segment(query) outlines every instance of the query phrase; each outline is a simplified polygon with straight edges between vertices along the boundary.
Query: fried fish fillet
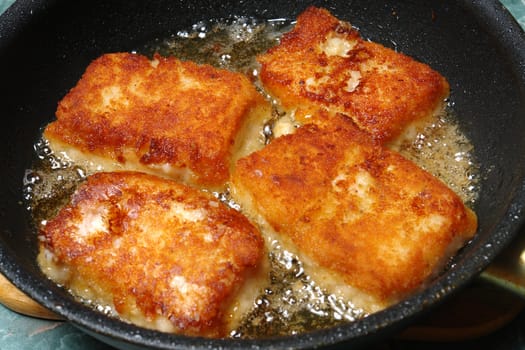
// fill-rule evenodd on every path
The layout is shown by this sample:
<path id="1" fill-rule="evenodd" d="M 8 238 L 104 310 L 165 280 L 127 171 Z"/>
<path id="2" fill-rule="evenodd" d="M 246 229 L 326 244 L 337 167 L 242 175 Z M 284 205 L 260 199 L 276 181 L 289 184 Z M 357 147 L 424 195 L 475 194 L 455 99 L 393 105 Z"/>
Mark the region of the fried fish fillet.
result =
<path id="1" fill-rule="evenodd" d="M 43 133 L 54 152 L 64 152 L 75 161 L 92 163 L 107 171 L 126 169 L 152 173 L 219 190 L 229 177 L 231 162 L 235 160 L 237 151 L 242 150 L 244 140 L 252 140 L 254 136 L 248 134 L 254 124 L 261 124 L 260 119 L 270 115 L 270 107 L 248 79 L 241 74 L 167 57 L 156 56 L 151 62 L 147 57 L 129 53 L 104 54 L 91 63 L 76 86 L 60 101 L 56 113 L 57 120 L 49 124 Z"/>
<path id="2" fill-rule="evenodd" d="M 266 90 L 279 100 L 285 110 L 295 113 L 296 120 L 302 123 L 318 122 L 315 117 L 317 109 L 324 109 L 345 114 L 351 117 L 356 124 L 382 142 L 389 142 L 401 135 L 410 126 L 414 127 L 429 119 L 436 110 L 442 109 L 443 102 L 449 93 L 449 86 L 445 78 L 428 66 L 400 53 L 373 42 L 363 40 L 358 32 L 348 23 L 339 20 L 322 8 L 310 7 L 298 16 L 296 26 L 283 36 L 279 44 L 258 57 L 261 67 L 260 78 Z"/>
<path id="3" fill-rule="evenodd" d="M 326 125 L 306 124 L 292 134 L 277 138 L 264 149 L 239 160 L 232 178 L 232 194 L 249 216 L 267 230 L 289 244 L 292 251 L 304 259 L 310 274 L 315 274 L 335 286 L 341 282 L 350 287 L 345 294 L 370 306 L 360 305 L 365 309 L 374 311 L 399 300 L 420 287 L 441 271 L 446 261 L 475 234 L 477 226 L 477 216 L 464 205 L 458 196 L 440 181 L 397 153 L 382 146 L 342 116 L 336 116 Z"/>
<path id="4" fill-rule="evenodd" d="M 259 232 L 242 214 L 218 201 L 215 197 L 170 180 L 143 173 L 122 171 L 113 173 L 96 173 L 77 189 L 70 202 L 56 216 L 41 227 L 39 263 L 43 271 L 54 280 L 72 290 L 74 294 L 92 301 L 97 305 L 108 305 L 124 319 L 145 327 L 182 334 L 215 337 L 225 336 L 253 302 L 253 296 L 260 284 L 264 284 L 263 242 Z"/>

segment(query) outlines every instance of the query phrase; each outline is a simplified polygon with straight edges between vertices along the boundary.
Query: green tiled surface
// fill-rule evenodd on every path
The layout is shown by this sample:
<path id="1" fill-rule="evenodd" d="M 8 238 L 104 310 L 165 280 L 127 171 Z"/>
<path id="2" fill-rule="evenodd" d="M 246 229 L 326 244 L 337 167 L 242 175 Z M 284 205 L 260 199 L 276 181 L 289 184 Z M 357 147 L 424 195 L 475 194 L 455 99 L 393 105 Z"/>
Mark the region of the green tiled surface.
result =
<path id="1" fill-rule="evenodd" d="M 525 0 L 501 0 L 501 1 L 509 10 L 525 30 Z"/>
<path id="2" fill-rule="evenodd" d="M 15 0 L 0 0 L 0 14 L 4 12 L 14 1 Z"/>
<path id="3" fill-rule="evenodd" d="M 5 350 L 64 350 L 77 349 L 96 350 L 111 349 L 108 346 L 81 332 L 69 324 L 64 322 L 52 322 L 19 315 L 11 311 L 0 305 L 0 349 Z"/>
<path id="4" fill-rule="evenodd" d="M 66 350 L 70 349 L 87 350 L 105 350 L 110 349 L 110 347 L 86 335 L 74 327 L 67 323 L 41 320 L 23 316 L 13 312 L 0 305 L 0 350 L 23 350 L 27 349 L 52 350 Z M 510 11 L 521 25 L 525 28 L 525 0 L 500 0 Z M 15 0 L 0 0 L 0 14 L 4 12 Z"/>

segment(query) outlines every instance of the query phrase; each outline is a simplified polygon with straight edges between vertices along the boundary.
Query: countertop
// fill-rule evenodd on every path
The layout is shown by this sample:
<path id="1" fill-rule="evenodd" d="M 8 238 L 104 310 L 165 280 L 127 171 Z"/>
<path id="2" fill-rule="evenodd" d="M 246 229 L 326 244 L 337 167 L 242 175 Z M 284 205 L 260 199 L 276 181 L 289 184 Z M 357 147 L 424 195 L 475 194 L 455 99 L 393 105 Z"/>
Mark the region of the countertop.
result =
<path id="1" fill-rule="evenodd" d="M 113 348 L 85 334 L 67 322 L 48 321 L 24 316 L 11 311 L 0 304 L 0 350 L 20 350 L 29 349 L 50 350 L 73 349 L 108 350 Z M 377 349 L 417 349 L 424 348 L 429 350 L 446 348 L 450 350 L 459 349 L 465 350 L 472 349 L 525 349 L 525 312 L 521 312 L 517 316 L 513 314 L 511 320 L 507 320 L 501 327 L 494 327 L 493 331 L 487 332 L 481 336 L 454 342 L 434 342 L 427 340 L 408 341 L 404 339 L 394 338 L 377 345 Z M 501 0 L 521 25 L 525 29 L 525 0 Z M 0 0 L 0 14 L 4 12 L 15 0 Z"/>

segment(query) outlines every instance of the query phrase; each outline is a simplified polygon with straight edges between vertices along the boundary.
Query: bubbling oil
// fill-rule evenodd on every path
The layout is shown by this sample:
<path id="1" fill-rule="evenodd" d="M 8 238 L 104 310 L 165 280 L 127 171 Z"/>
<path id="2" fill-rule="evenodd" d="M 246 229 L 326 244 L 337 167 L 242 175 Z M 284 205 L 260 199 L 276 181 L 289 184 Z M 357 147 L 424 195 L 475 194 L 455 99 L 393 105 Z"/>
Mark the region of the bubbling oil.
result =
<path id="1" fill-rule="evenodd" d="M 279 241 L 274 239 L 268 244 L 270 269 L 269 284 L 260 295 L 254 297 L 253 308 L 238 328 L 229 335 L 234 338 L 251 338 L 295 334 L 315 329 L 319 329 L 357 320 L 367 316 L 366 311 L 351 302 L 328 292 L 307 274 L 300 259 L 283 247 Z M 166 38 L 158 38 L 138 49 L 139 53 L 151 56 L 156 53 L 166 56 L 172 56 L 239 72 L 248 76 L 259 90 L 273 103 L 273 118 L 260 128 L 268 143 L 274 135 L 273 125 L 286 114 L 265 92 L 258 79 L 259 67 L 255 59 L 256 55 L 277 44 L 281 35 L 290 29 L 294 22 L 282 19 L 262 20 L 245 17 L 234 17 L 230 19 L 203 21 Z M 442 180 L 450 187 L 470 206 L 474 205 L 479 192 L 478 180 L 479 168 L 474 158 L 472 145 L 459 126 L 452 112 L 453 106 L 449 103 L 444 112 L 410 138 L 395 146 L 396 150 Z M 35 166 L 27 171 L 24 180 L 24 197 L 37 225 L 54 216 L 67 201 L 79 183 L 83 182 L 90 170 L 80 168 L 72 162 L 53 153 L 45 141 L 41 140 L 35 144 Z M 225 193 L 216 193 L 217 197 L 237 210 L 243 210 Z M 88 300 L 83 301 L 109 315 L 116 314 L 106 306 L 93 304 Z"/>
<path id="2" fill-rule="evenodd" d="M 474 206 L 479 194 L 479 165 L 473 154 L 473 145 L 462 131 L 452 110 L 449 102 L 446 109 L 439 115 L 420 130 L 413 139 L 406 140 L 399 145 L 398 151 L 403 155 L 444 182 L 470 207 Z"/>

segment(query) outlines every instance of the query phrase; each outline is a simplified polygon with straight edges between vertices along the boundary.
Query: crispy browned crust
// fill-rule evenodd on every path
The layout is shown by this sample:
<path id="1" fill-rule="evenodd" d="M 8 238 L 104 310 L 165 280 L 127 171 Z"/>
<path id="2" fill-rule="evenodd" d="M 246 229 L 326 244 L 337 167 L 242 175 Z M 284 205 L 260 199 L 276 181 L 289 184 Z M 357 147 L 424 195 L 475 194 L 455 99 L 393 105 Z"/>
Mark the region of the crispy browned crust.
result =
<path id="1" fill-rule="evenodd" d="M 428 66 L 376 43 L 363 40 L 358 33 L 350 24 L 340 21 L 324 9 L 310 7 L 297 17 L 297 23 L 292 31 L 283 36 L 280 44 L 257 58 L 262 67 L 260 77 L 266 89 L 279 100 L 287 110 L 297 110 L 296 117 L 300 122 L 316 122 L 315 118 L 307 117 L 316 114 L 317 109 L 322 108 L 335 112 L 344 113 L 351 117 L 358 126 L 380 140 L 386 142 L 398 136 L 408 124 L 428 116 L 440 106 L 449 92 L 449 86 L 445 78 Z M 343 40 L 354 46 L 350 50 L 328 55 L 324 45 L 334 39 Z"/>
<path id="2" fill-rule="evenodd" d="M 381 146 L 343 117 L 337 116 L 323 127 L 313 124 L 308 124 L 298 129 L 296 133 L 276 139 L 264 149 L 239 160 L 233 176 L 233 194 L 244 206 L 253 208 L 252 217 L 260 215 L 280 234 L 291 239 L 301 254 L 342 276 L 347 283 L 383 301 L 393 302 L 418 288 L 443 267 L 444 262 L 476 232 L 477 220 L 475 214 L 464 206 L 460 198 L 441 182 L 400 155 Z"/>
<path id="3" fill-rule="evenodd" d="M 151 166 L 166 164 L 176 168 L 189 168 L 197 175 L 196 183 L 214 186 L 220 185 L 228 179 L 231 153 L 237 135 L 248 112 L 259 104 L 266 103 L 247 78 L 240 74 L 190 62 L 183 62 L 173 57 L 167 58 L 156 56 L 153 64 L 146 56 L 127 53 L 104 54 L 91 63 L 76 86 L 60 101 L 56 113 L 57 120 L 49 125 L 43 134 L 46 138 L 60 141 L 85 153 L 104 157 L 123 163 L 136 161 Z"/>
<path id="4" fill-rule="evenodd" d="M 257 229 L 240 213 L 227 207 L 211 196 L 172 181 L 141 173 L 119 172 L 115 173 L 98 173 L 89 177 L 78 189 L 67 206 L 54 218 L 41 228 L 41 245 L 55 255 L 56 264 L 68 267 L 71 277 L 89 287 L 110 295 L 116 310 L 124 319 L 141 314 L 153 323 L 160 316 L 171 321 L 175 332 L 192 335 L 224 336 L 226 320 L 225 312 L 246 276 L 259 264 L 263 253 L 263 242 Z"/>

